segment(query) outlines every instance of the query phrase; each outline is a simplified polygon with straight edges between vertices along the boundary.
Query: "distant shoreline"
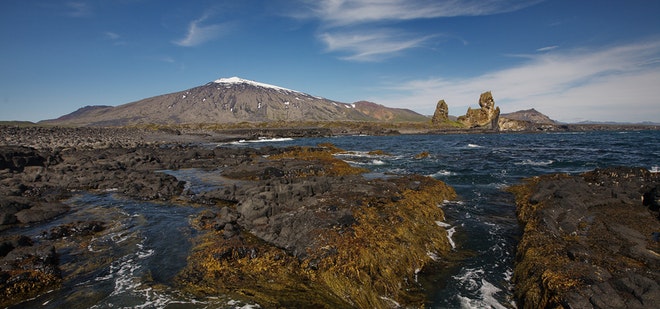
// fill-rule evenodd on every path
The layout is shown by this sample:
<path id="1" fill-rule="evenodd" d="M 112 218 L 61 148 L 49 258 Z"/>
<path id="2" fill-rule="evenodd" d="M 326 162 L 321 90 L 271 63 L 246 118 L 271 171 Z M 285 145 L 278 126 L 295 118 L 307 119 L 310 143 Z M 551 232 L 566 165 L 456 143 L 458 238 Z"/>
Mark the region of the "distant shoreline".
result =
<path id="1" fill-rule="evenodd" d="M 220 143 L 263 138 L 298 138 L 360 135 L 381 136 L 393 135 L 454 134 L 492 134 L 525 133 L 580 132 L 609 131 L 633 131 L 660 130 L 660 125 L 618 124 L 530 124 L 523 130 L 492 130 L 475 128 L 471 129 L 451 127 L 434 127 L 430 124 L 420 123 L 337 122 L 273 123 L 250 123 L 230 124 L 142 125 L 123 127 L 91 127 L 55 126 L 21 122 L 0 122 L 0 145 L 22 145 L 37 148 L 80 147 L 105 148 L 117 145 L 130 146 L 179 143 Z"/>

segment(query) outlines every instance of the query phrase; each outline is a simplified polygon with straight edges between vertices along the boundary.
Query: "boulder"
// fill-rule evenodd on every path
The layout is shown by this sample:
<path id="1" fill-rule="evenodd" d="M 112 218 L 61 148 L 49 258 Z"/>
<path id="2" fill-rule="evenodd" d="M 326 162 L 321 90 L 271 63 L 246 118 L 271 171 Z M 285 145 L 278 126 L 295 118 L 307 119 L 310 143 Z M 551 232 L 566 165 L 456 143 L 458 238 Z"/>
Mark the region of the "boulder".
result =
<path id="1" fill-rule="evenodd" d="M 50 240 L 58 239 L 66 237 L 77 236 L 87 236 L 105 230 L 105 223 L 101 221 L 94 221 L 79 221 L 65 224 L 52 228 L 48 233 L 44 233 L 44 238 Z"/>
<path id="2" fill-rule="evenodd" d="M 31 207 L 32 205 L 30 201 L 26 198 L 13 196 L 0 196 L 0 226 L 4 225 L 8 225 L 12 224 L 17 223 L 16 213 L 23 210 Z"/>
<path id="3" fill-rule="evenodd" d="M 8 146 L 4 147 L 0 147 L 0 170 L 7 169 L 14 171 L 21 172 L 27 166 L 43 166 L 47 159 L 42 156 L 33 148 L 17 146 Z"/>
<path id="4" fill-rule="evenodd" d="M 68 206 L 62 203 L 56 202 L 42 202 L 30 208 L 21 210 L 14 214 L 16 218 L 20 223 L 30 223 L 44 221 L 48 220 L 65 213 L 69 210 Z"/>

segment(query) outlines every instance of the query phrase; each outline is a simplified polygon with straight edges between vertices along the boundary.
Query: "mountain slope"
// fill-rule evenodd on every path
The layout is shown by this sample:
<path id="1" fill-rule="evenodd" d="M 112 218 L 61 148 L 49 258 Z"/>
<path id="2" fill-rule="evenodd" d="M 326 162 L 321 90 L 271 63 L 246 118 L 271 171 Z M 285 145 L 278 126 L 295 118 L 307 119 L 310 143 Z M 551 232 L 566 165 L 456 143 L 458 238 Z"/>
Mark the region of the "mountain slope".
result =
<path id="1" fill-rule="evenodd" d="M 219 79 L 202 86 L 192 88 L 184 91 L 161 95 L 114 107 L 86 107 L 56 119 L 44 121 L 41 123 L 74 125 L 105 126 L 114 126 L 151 123 L 162 124 L 258 122 L 279 121 L 342 121 L 351 120 L 372 121 L 376 119 L 356 109 L 351 105 L 313 96 L 305 93 L 262 83 L 233 77 Z"/>
<path id="2" fill-rule="evenodd" d="M 422 121 L 427 121 L 430 119 L 425 116 L 408 109 L 394 108 L 390 108 L 376 103 L 365 101 L 361 101 L 353 103 L 353 107 L 357 110 L 377 120 L 382 121 L 400 122 L 407 121 L 415 122 Z"/>
<path id="3" fill-rule="evenodd" d="M 556 124 L 556 122 L 545 115 L 532 108 L 528 110 L 522 110 L 510 113 L 502 114 L 499 116 L 505 118 L 522 121 L 526 121 L 531 123 L 540 124 Z"/>

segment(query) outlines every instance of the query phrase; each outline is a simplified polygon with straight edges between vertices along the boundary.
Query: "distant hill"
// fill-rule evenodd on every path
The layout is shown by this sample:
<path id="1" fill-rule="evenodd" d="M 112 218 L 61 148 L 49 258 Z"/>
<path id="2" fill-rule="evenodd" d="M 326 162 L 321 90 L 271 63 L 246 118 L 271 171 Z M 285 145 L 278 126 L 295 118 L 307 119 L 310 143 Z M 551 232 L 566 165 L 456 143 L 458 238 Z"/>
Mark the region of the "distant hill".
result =
<path id="1" fill-rule="evenodd" d="M 557 124 L 557 122 L 551 119 L 547 116 L 543 114 L 532 108 L 532 109 L 517 111 L 516 112 L 500 114 L 500 118 L 501 117 L 514 120 L 530 122 L 536 124 Z"/>
<path id="2" fill-rule="evenodd" d="M 0 121 L 0 126 L 16 126 L 20 127 L 31 126 L 35 126 L 36 124 L 32 122 L 28 121 Z"/>
<path id="3" fill-rule="evenodd" d="M 86 106 L 79 109 L 69 114 L 60 117 L 54 120 L 60 122 L 75 121 L 80 118 L 90 115 L 95 114 L 101 114 L 105 111 L 111 110 L 112 106 L 99 105 L 97 106 Z"/>
<path id="4" fill-rule="evenodd" d="M 428 117 L 408 109 L 394 108 L 390 108 L 376 103 L 365 101 L 361 101 L 353 103 L 353 107 L 357 110 L 377 120 L 382 121 L 405 122 L 418 122 L 431 120 Z"/>
<path id="5" fill-rule="evenodd" d="M 108 106 L 87 106 L 59 118 L 40 122 L 46 124 L 92 126 L 116 126 L 136 124 L 230 123 L 247 122 L 296 121 L 397 121 L 417 119 L 422 122 L 426 118 L 409 110 L 389 108 L 374 103 L 362 102 L 347 104 L 268 84 L 233 77 L 219 79 L 201 86 L 178 92 L 161 95 L 114 107 Z"/>
<path id="6" fill-rule="evenodd" d="M 660 123 L 656 122 L 647 121 L 634 123 L 635 122 L 626 122 L 606 121 L 581 121 L 574 124 L 583 125 L 635 125 L 643 125 L 656 126 L 660 125 Z"/>

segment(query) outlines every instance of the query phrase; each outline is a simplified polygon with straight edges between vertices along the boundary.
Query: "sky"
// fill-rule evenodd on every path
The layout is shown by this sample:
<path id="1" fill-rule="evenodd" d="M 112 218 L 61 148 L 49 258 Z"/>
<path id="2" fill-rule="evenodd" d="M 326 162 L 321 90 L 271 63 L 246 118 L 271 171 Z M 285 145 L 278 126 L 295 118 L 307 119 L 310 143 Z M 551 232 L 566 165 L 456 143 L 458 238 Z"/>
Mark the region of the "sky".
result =
<path id="1" fill-rule="evenodd" d="M 594 121 L 660 122 L 660 1 L 654 0 L 346 0 L 245 0 L 241 1 L 167 0 L 1 0 L 0 5 L 0 120 L 19 120 L 36 121 L 55 118 L 88 105 L 119 105 L 158 95 L 180 91 L 199 86 L 220 78 L 233 76 L 292 89 L 346 103 L 366 100 L 392 107 L 406 108 L 431 116 L 439 99 L 446 100 L 451 115 L 464 115 L 468 107 L 478 108 L 479 94 L 489 90 L 503 113 L 533 108 L 560 122 Z"/>

